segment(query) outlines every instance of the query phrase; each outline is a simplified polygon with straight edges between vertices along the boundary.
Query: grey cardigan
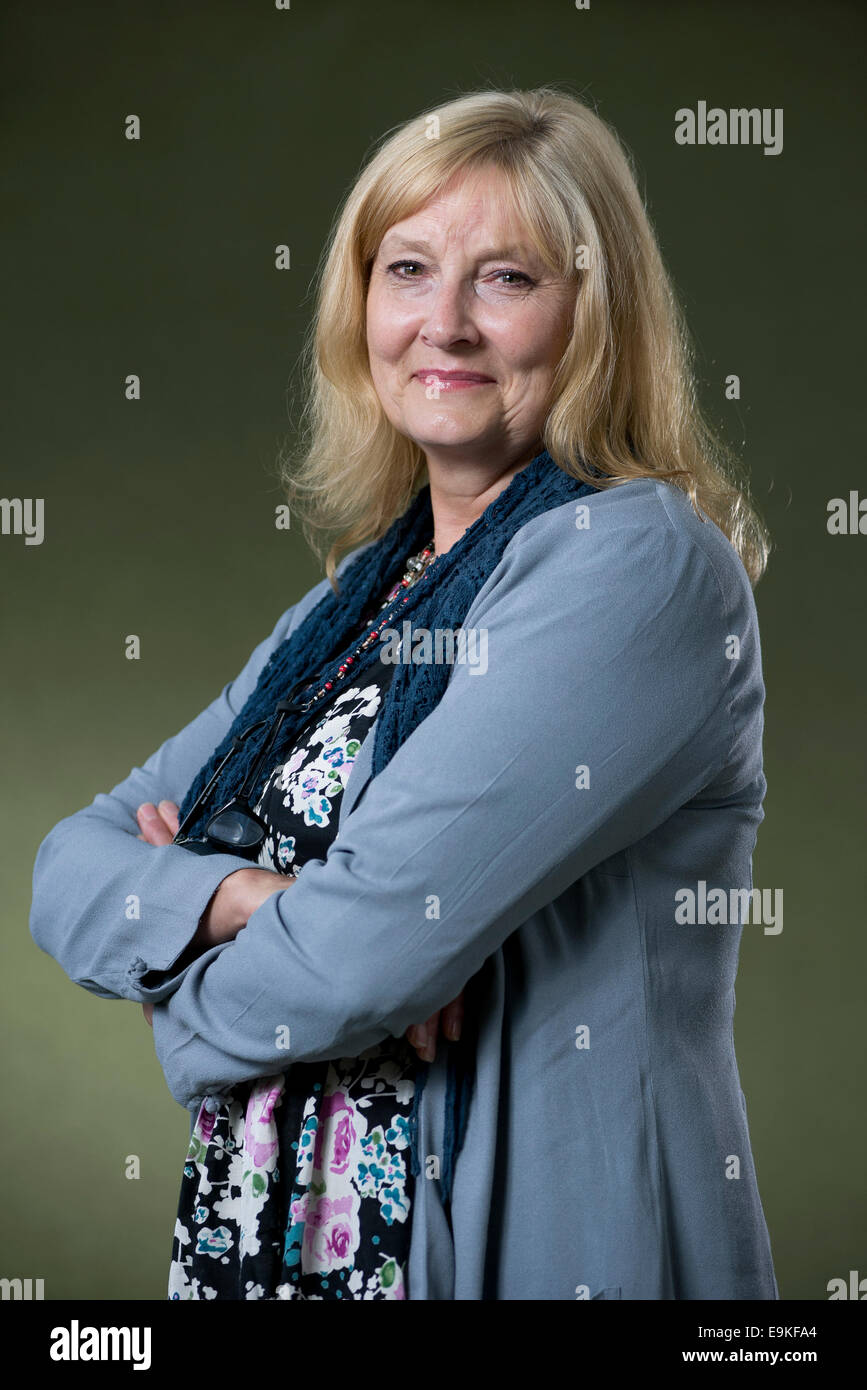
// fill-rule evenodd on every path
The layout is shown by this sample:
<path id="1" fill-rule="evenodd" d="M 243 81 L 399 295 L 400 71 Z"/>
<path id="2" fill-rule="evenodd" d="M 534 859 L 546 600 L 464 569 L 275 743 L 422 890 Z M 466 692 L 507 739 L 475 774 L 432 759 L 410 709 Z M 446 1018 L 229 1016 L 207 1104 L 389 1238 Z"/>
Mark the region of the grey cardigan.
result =
<path id="1" fill-rule="evenodd" d="M 373 732 L 364 741 L 342 798 L 337 837 L 326 855 L 256 911 L 236 938 L 179 970 L 175 967 L 218 883 L 247 861 L 139 841 L 135 810 L 143 800 L 182 799 L 190 781 L 243 705 L 267 657 L 327 590 L 324 579 L 285 614 L 215 701 L 109 793 L 57 824 L 40 846 L 34 872 L 31 934 L 75 982 L 103 998 L 154 1002 L 154 1040 L 171 1095 L 195 1113 L 203 1099 L 292 1064 L 353 1055 L 431 1015 L 477 974 L 478 1045 L 473 1099 L 447 1216 L 435 1178 L 418 1177 L 413 1205 L 408 1297 L 415 1300 L 778 1299 L 733 1042 L 734 987 L 742 925 L 685 925 L 675 917 L 681 889 L 751 889 L 751 860 L 766 787 L 761 754 L 764 691 L 756 613 L 747 575 L 728 539 L 671 484 L 637 479 L 541 514 L 519 529 L 467 612 L 464 627 L 487 633 L 487 671 L 456 662 L 442 700 L 375 779 L 370 774 Z M 420 1155 L 442 1154 L 446 1050 L 440 1046 L 421 1100 Z M 127 915 L 131 893 L 140 903 L 140 920 Z M 276 1041 L 288 1024 L 290 1051 Z"/>

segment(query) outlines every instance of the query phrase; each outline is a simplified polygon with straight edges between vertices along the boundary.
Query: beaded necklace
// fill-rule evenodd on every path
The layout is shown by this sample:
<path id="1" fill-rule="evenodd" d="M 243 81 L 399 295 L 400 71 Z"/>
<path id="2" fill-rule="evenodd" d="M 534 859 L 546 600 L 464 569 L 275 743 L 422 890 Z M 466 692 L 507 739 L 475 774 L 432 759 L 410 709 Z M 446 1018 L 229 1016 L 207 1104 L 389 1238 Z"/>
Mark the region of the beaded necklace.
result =
<path id="1" fill-rule="evenodd" d="M 316 693 L 297 707 L 304 714 L 321 699 L 332 691 L 336 682 L 345 679 L 357 657 L 371 645 L 390 624 L 400 610 L 401 605 L 409 601 L 409 596 L 405 591 L 413 587 L 420 581 L 435 558 L 435 544 L 433 538 L 418 554 L 408 558 L 404 575 L 392 588 L 372 618 L 364 620 L 375 624 L 358 643 L 350 655 L 346 656 L 332 677 L 324 682 Z M 399 597 L 399 604 L 393 603 Z M 394 611 L 389 607 L 394 604 Z M 385 617 L 381 616 L 386 609 Z"/>

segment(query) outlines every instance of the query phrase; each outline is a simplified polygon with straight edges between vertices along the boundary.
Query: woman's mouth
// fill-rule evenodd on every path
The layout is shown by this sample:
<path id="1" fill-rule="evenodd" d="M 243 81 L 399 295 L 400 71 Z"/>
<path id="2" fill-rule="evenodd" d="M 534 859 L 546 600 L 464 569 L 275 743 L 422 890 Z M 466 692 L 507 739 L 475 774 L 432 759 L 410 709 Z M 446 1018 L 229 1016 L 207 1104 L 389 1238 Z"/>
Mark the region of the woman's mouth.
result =
<path id="1" fill-rule="evenodd" d="M 435 388 L 438 392 L 459 390 L 494 384 L 493 379 L 484 374 L 468 371 L 443 371 L 436 369 L 429 369 L 416 372 L 413 377 L 426 387 Z"/>

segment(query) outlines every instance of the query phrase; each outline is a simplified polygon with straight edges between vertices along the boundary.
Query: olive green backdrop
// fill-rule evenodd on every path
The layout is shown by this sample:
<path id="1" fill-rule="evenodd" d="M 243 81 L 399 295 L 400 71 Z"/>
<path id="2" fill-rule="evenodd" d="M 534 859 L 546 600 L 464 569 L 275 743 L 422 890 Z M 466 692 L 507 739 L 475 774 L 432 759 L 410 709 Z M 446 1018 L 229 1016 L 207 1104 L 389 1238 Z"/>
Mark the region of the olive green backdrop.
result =
<path id="1" fill-rule="evenodd" d="M 45 498 L 45 543 L 2 535 L 2 907 L 2 1276 L 44 1278 L 46 1298 L 163 1298 L 188 1121 L 166 1090 L 141 1009 L 77 990 L 28 935 L 31 871 L 38 844 L 53 824 L 111 788 L 216 695 L 283 610 L 319 577 L 299 532 L 275 530 L 275 458 L 290 426 L 288 386 L 310 311 L 312 278 L 333 214 L 371 142 L 387 128 L 475 87 L 563 84 L 594 102 L 635 152 L 658 235 L 698 344 L 701 394 L 714 421 L 745 458 L 777 549 L 756 592 L 765 660 L 767 801 L 755 859 L 755 884 L 784 889 L 784 931 L 776 937 L 745 927 L 737 994 L 736 1041 L 760 1184 L 783 1298 L 825 1299 L 828 1279 L 866 1269 L 864 1182 L 863 579 L 867 537 L 827 534 L 827 501 L 866 486 L 863 439 L 863 179 L 857 174 L 863 29 L 855 4 L 625 3 L 621 0 L 460 3 L 247 3 L 92 5 L 7 3 L 1 25 L 4 316 L 2 495 Z M 784 152 L 775 158 L 754 147 L 681 148 L 674 142 L 674 110 L 697 104 L 784 108 Z M 141 374 L 143 400 L 124 400 L 126 374 Z M 291 271 L 274 269 L 274 246 L 291 246 Z M 740 375 L 741 401 L 725 400 L 723 378 Z M 141 636 L 141 660 L 125 660 L 124 636 Z M 142 119 L 140 142 L 123 138 L 129 112 Z M 129 1154 L 141 1158 L 140 1180 L 124 1177 Z"/>

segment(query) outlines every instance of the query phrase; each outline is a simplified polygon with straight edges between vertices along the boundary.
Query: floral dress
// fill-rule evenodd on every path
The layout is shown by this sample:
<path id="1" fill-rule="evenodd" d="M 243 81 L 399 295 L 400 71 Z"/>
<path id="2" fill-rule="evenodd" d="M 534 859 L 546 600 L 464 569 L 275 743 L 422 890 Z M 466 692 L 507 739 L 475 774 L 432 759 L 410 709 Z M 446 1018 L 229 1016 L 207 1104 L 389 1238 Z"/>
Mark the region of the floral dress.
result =
<path id="1" fill-rule="evenodd" d="M 169 1280 L 170 1299 L 405 1299 L 413 1179 L 409 1163 L 409 1129 L 417 1056 L 405 1039 L 389 1038 L 358 1056 L 311 1064 L 293 1064 L 286 1073 L 236 1087 L 228 1097 L 206 1099 L 195 1121 L 183 1173 Z M 255 808 L 270 830 L 257 863 L 285 874 L 300 874 L 309 859 L 323 859 L 336 834 L 340 799 L 361 743 L 377 714 L 394 667 L 380 663 L 332 701 L 315 725 L 273 771 Z"/>

